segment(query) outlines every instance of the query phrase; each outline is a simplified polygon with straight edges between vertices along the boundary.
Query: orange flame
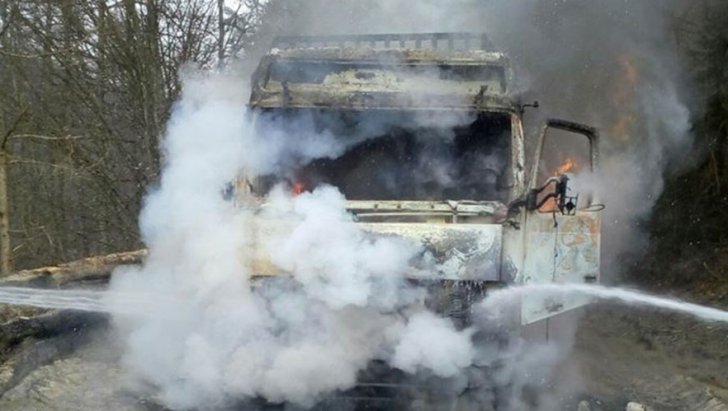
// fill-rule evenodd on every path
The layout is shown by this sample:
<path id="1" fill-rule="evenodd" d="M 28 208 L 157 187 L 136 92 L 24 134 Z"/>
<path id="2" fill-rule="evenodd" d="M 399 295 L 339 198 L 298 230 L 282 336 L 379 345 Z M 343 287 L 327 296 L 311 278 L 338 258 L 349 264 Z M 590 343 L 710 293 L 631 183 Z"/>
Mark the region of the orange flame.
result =
<path id="1" fill-rule="evenodd" d="M 302 182 L 297 182 L 292 185 L 291 189 L 291 193 L 293 196 L 297 196 L 301 194 L 305 191 L 305 186 Z"/>
<path id="2" fill-rule="evenodd" d="M 578 164 L 576 160 L 573 158 L 567 158 L 562 164 L 557 167 L 554 173 L 555 177 L 556 176 L 570 172 L 574 171 L 578 168 Z"/>

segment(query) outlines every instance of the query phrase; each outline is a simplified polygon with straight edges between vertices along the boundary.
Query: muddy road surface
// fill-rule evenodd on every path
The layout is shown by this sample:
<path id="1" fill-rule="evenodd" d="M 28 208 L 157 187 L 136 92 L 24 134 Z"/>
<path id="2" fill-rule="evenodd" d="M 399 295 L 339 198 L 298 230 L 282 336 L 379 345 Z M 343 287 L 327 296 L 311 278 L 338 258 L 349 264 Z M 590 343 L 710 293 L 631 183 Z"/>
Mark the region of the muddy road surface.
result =
<path id="1" fill-rule="evenodd" d="M 728 411 L 728 324 L 701 322 L 689 317 L 651 310 L 604 303 L 593 307 L 580 320 L 573 352 L 568 361 L 577 365 L 584 382 L 583 390 L 600 409 L 622 409 L 628 400 L 640 402 L 656 410 L 681 410 Z"/>

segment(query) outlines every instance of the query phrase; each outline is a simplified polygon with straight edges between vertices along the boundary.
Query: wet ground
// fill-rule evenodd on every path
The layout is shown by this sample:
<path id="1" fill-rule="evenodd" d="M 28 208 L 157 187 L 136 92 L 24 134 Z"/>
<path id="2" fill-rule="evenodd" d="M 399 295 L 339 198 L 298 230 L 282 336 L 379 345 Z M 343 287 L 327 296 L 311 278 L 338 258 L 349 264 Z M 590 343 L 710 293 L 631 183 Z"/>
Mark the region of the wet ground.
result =
<path id="1" fill-rule="evenodd" d="M 657 410 L 681 410 L 728 411 L 728 324 L 703 323 L 687 317 L 608 304 L 599 304 L 591 308 L 580 318 L 573 350 L 563 365 L 568 375 L 561 383 L 578 383 L 581 398 L 587 398 L 592 410 L 624 410 L 627 401 L 637 401 Z M 77 327 L 70 332 L 42 339 L 29 339 L 13 352 L 0 368 L 0 410 L 12 411 L 31 410 L 86 410 L 139 411 L 158 410 L 162 408 L 138 394 L 139 388 L 125 378 L 119 359 L 119 348 L 114 339 L 101 325 L 87 328 Z"/>

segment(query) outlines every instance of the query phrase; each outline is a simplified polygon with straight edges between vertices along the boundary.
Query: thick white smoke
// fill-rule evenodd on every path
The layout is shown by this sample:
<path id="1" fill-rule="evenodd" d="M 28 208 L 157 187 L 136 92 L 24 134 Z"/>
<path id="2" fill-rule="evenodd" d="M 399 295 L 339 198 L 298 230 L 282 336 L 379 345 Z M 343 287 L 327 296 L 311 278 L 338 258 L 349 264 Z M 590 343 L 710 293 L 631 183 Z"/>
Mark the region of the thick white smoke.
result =
<path id="1" fill-rule="evenodd" d="M 352 216 L 345 210 L 345 198 L 334 187 L 324 186 L 311 193 L 304 193 L 293 200 L 282 190 L 277 190 L 270 198 L 275 208 L 265 216 L 270 219 L 284 221 L 291 216 L 298 217 L 294 230 L 268 240 L 267 248 L 274 251 L 273 262 L 290 273 L 303 286 L 303 291 L 334 309 L 341 309 L 348 306 L 367 307 L 390 311 L 402 304 L 402 292 L 405 288 L 404 280 L 411 258 L 419 251 L 417 246 L 402 239 L 390 238 L 372 238 L 355 225 Z"/>
<path id="2" fill-rule="evenodd" d="M 250 172 L 267 173 L 277 156 L 262 153 L 281 153 L 278 142 L 255 132 L 239 98 L 220 86 L 225 78 L 197 78 L 187 81 L 181 101 L 176 106 L 164 141 L 165 165 L 160 185 L 147 198 L 140 223 L 150 254 L 143 267 L 115 273 L 110 289 L 127 294 L 154 295 L 163 302 L 159 311 L 143 317 L 116 318 L 117 329 L 126 342 L 124 362 L 134 376 L 159 390 L 159 400 L 176 410 L 224 405 L 229 401 L 261 397 L 272 402 L 289 402 L 309 407 L 326 394 L 353 387 L 358 373 L 373 359 L 389 360 L 392 365 L 408 372 L 424 372 L 445 377 L 453 376 L 472 362 L 471 331 L 458 331 L 449 321 L 423 311 L 421 292 L 403 281 L 411 258 L 419 252 L 419 246 L 397 238 L 372 238 L 359 229 L 345 209 L 344 197 L 334 188 L 325 186 L 293 198 L 284 189 L 273 190 L 264 209 L 254 212 L 225 199 L 224 188 L 244 167 Z M 274 263 L 290 273 L 289 279 L 267 279 L 255 284 L 251 282 L 252 243 L 258 234 L 254 221 L 269 221 L 289 228 L 261 240 Z M 338 145 L 321 145 L 335 155 Z M 268 164 L 261 163 L 261 158 L 270 158 Z M 328 155 L 319 149 L 315 156 Z"/>
<path id="3" fill-rule="evenodd" d="M 428 312 L 423 312 L 410 318 L 408 326 L 396 347 L 392 361 L 393 366 L 415 375 L 421 369 L 429 370 L 441 377 L 453 377 L 472 364 L 475 354 L 475 350 L 471 342 L 472 330 L 457 333 L 452 322 Z"/>

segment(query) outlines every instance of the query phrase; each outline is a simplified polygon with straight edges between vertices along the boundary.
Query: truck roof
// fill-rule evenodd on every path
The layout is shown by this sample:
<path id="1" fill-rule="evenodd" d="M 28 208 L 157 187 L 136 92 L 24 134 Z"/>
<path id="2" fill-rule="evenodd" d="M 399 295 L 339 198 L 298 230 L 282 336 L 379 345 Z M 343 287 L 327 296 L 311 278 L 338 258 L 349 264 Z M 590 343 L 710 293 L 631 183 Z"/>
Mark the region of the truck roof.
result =
<path id="1" fill-rule="evenodd" d="M 468 33 L 419 33 L 415 34 L 393 34 L 330 36 L 309 36 L 281 37 L 275 40 L 270 51 L 262 60 L 254 75 L 250 106 L 263 108 L 291 107 L 352 109 L 357 110 L 386 109 L 435 109 L 493 111 L 513 111 L 516 106 L 509 96 L 508 84 L 510 79 L 509 61 L 505 54 L 495 51 L 485 35 Z"/>
<path id="2" fill-rule="evenodd" d="M 302 36 L 279 36 L 274 39 L 272 48 L 300 48 L 333 46 L 340 47 L 346 47 L 350 46 L 357 47 L 367 46 L 371 48 L 431 49 L 470 50 L 494 51 L 495 47 L 485 33 L 472 33 L 443 32 L 439 33 L 409 33 L 334 35 Z"/>

